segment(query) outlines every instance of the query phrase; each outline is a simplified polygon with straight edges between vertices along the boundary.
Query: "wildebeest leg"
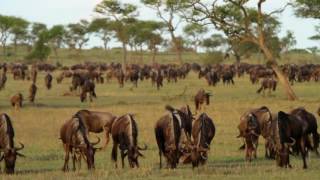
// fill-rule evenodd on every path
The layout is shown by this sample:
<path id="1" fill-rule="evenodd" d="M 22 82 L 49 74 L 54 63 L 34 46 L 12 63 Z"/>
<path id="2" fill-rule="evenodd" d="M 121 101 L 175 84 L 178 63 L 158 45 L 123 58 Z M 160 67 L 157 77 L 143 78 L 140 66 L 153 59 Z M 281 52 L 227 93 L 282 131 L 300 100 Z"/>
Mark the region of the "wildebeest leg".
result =
<path id="1" fill-rule="evenodd" d="M 115 168 L 119 167 L 117 165 L 117 155 L 118 143 L 116 142 L 114 142 L 112 150 L 112 160 L 113 160 L 115 164 Z"/>
<path id="2" fill-rule="evenodd" d="M 162 167 L 162 153 L 160 149 L 159 152 L 159 156 L 160 162 L 159 160 L 160 164 L 160 170 Z"/>
<path id="3" fill-rule="evenodd" d="M 65 160 L 63 168 L 63 171 L 68 171 L 69 170 L 68 166 L 69 156 L 70 151 L 66 144 L 64 144 L 65 154 Z"/>
<path id="4" fill-rule="evenodd" d="M 73 154 L 72 158 L 73 162 L 73 171 L 77 170 L 76 169 L 76 163 L 77 159 L 76 155 L 76 151 L 74 150 L 72 154 Z"/>
<path id="5" fill-rule="evenodd" d="M 301 139 L 300 140 L 300 145 L 299 143 L 300 147 L 301 153 L 303 161 L 303 168 L 306 169 L 307 168 L 306 157 L 307 151 L 306 153 L 305 146 L 305 137 Z"/>
<path id="6" fill-rule="evenodd" d="M 106 148 L 109 142 L 110 138 L 109 137 L 109 133 L 110 131 L 108 127 L 104 127 L 105 137 L 105 145 L 103 146 L 103 150 Z"/>
<path id="7" fill-rule="evenodd" d="M 122 168 L 124 168 L 124 162 L 125 154 L 124 150 L 121 150 L 121 158 Z"/>

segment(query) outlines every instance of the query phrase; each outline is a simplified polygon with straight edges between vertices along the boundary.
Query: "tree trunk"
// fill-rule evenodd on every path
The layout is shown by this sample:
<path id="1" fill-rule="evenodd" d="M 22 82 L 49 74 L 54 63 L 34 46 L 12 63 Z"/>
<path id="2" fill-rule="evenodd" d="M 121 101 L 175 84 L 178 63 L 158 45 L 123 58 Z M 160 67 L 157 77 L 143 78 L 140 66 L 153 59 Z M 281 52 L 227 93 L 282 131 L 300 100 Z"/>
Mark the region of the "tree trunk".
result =
<path id="1" fill-rule="evenodd" d="M 157 49 L 155 47 L 153 50 L 152 60 L 152 64 L 155 65 L 155 60 Z"/>
<path id="2" fill-rule="evenodd" d="M 287 95 L 288 99 L 289 100 L 293 101 L 298 99 L 291 86 L 287 78 L 279 68 L 276 61 L 275 60 L 272 54 L 269 49 L 265 46 L 260 44 L 260 46 L 264 54 L 269 62 L 271 62 L 271 66 L 274 71 L 276 74 Z"/>
<path id="3" fill-rule="evenodd" d="M 126 68 L 125 68 L 127 64 L 127 52 L 126 43 L 123 42 L 122 44 L 123 48 L 123 61 L 122 68 L 124 73 L 126 73 Z"/>
<path id="4" fill-rule="evenodd" d="M 141 45 L 140 48 L 140 62 L 143 63 L 144 54 L 143 53 L 143 49 Z"/>
<path id="5" fill-rule="evenodd" d="M 182 58 L 182 54 L 181 50 L 179 46 L 180 46 L 178 41 L 176 37 L 175 36 L 173 31 L 170 31 L 171 38 L 175 49 L 177 55 L 178 61 L 182 66 L 183 63 Z"/>
<path id="6" fill-rule="evenodd" d="M 3 52 L 3 56 L 6 56 L 6 43 L 2 43 Z"/>

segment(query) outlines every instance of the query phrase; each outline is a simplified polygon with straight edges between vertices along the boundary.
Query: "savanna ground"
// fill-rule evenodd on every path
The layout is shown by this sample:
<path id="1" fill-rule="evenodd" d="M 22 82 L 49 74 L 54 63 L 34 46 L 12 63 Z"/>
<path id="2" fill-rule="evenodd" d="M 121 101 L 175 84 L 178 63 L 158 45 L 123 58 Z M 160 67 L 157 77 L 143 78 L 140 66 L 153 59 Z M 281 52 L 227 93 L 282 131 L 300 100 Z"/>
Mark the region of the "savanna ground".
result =
<path id="1" fill-rule="evenodd" d="M 132 88 L 131 84 L 127 83 L 124 88 L 119 88 L 117 83 L 114 79 L 111 84 L 96 85 L 98 98 L 92 106 L 88 103 L 80 103 L 79 97 L 73 96 L 63 97 L 63 93 L 69 91 L 70 79 L 65 80 L 59 85 L 54 81 L 52 90 L 46 90 L 44 86 L 44 72 L 38 76 L 38 91 L 36 99 L 36 105 L 32 105 L 26 101 L 25 105 L 19 112 L 15 112 L 10 106 L 9 101 L 10 97 L 18 92 L 22 92 L 26 100 L 27 99 L 30 82 L 26 81 L 13 81 L 11 73 L 5 89 L 0 92 L 0 111 L 8 113 L 12 119 L 16 134 L 15 139 L 16 143 L 20 141 L 25 144 L 24 154 L 27 158 L 18 158 L 16 165 L 16 174 L 12 176 L 0 174 L 0 179 L 130 179 L 158 179 L 162 178 L 173 179 L 197 179 L 204 178 L 211 179 L 215 178 L 238 179 L 319 179 L 320 159 L 312 153 L 308 161 L 309 169 L 303 171 L 301 158 L 292 157 L 292 169 L 277 168 L 274 161 L 264 159 L 264 142 L 261 138 L 257 159 L 250 163 L 244 161 L 244 152 L 237 149 L 243 142 L 235 137 L 238 135 L 237 125 L 241 114 L 248 109 L 265 105 L 275 112 L 281 110 L 288 111 L 293 108 L 303 106 L 314 114 L 319 106 L 319 84 L 314 82 L 295 84 L 293 88 L 299 97 L 298 101 L 291 102 L 287 101 L 281 87 L 273 95 L 264 97 L 255 93 L 259 85 L 251 85 L 247 76 L 242 78 L 235 78 L 235 86 L 224 86 L 220 84 L 216 87 L 208 87 L 204 79 L 198 80 L 197 75 L 192 71 L 185 80 L 181 80 L 175 84 L 164 83 L 164 87 L 159 91 L 152 87 L 150 81 L 140 82 L 138 88 Z M 129 169 L 126 162 L 126 169 L 115 169 L 111 160 L 111 140 L 106 150 L 96 154 L 96 170 L 92 172 L 87 171 L 83 161 L 81 171 L 65 173 L 61 171 L 64 160 L 64 152 L 59 137 L 59 130 L 62 124 L 80 109 L 87 109 L 99 111 L 107 111 L 119 115 L 130 112 L 136 114 L 139 131 L 139 143 L 148 145 L 148 150 L 144 152 L 146 159 L 140 158 L 141 167 L 137 169 Z M 189 104 L 194 112 L 193 95 L 202 87 L 214 94 L 210 105 L 205 111 L 213 118 L 216 128 L 216 135 L 212 142 L 207 165 L 193 170 L 190 165 L 181 165 L 175 170 L 159 169 L 159 157 L 153 129 L 156 121 L 165 113 L 164 106 L 168 104 L 178 107 L 185 104 Z M 55 77 L 59 72 L 54 72 Z"/>

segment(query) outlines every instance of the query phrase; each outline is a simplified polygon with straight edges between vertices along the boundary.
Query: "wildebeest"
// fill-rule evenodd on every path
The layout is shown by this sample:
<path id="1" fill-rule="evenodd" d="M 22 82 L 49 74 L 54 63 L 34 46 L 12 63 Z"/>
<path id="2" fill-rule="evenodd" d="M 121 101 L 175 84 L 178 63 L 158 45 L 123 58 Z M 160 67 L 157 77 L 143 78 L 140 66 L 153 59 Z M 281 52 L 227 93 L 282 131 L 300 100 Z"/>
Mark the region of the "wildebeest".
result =
<path id="1" fill-rule="evenodd" d="M 45 75 L 45 85 L 48 90 L 50 90 L 52 86 L 52 80 L 53 78 L 51 74 L 50 73 L 47 73 L 46 77 Z"/>
<path id="2" fill-rule="evenodd" d="M 32 83 L 29 89 L 29 101 L 32 103 L 34 103 L 35 98 L 37 90 L 37 85 L 36 87 L 35 83 Z"/>
<path id="3" fill-rule="evenodd" d="M 162 155 L 164 155 L 167 161 L 167 166 L 170 168 L 176 168 L 183 150 L 186 146 L 190 137 L 191 132 L 187 132 L 192 130 L 188 126 L 188 124 L 192 123 L 192 114 L 191 116 L 180 110 L 175 109 L 170 106 L 166 106 L 166 108 L 169 112 L 158 120 L 155 126 L 155 135 L 159 150 L 160 168 L 162 168 Z"/>
<path id="4" fill-rule="evenodd" d="M 12 107 L 15 107 L 16 111 L 17 110 L 22 107 L 24 98 L 22 97 L 24 96 L 20 93 L 17 94 L 11 97 L 11 101 L 10 99 Z"/>
<path id="5" fill-rule="evenodd" d="M 198 117 L 198 119 L 193 122 L 192 131 L 192 136 L 193 140 L 191 144 L 187 147 L 187 152 L 184 152 L 184 154 L 180 160 L 181 160 L 185 163 L 187 163 L 191 162 L 193 167 L 197 167 L 199 164 L 204 165 L 208 158 L 208 150 L 209 152 L 211 142 L 215 135 L 215 130 L 216 132 L 215 126 L 212 120 L 207 114 L 203 113 Z"/>
<path id="6" fill-rule="evenodd" d="M 290 160 L 289 162 L 290 147 L 291 147 L 296 144 L 300 151 L 302 156 L 303 162 L 303 169 L 307 168 L 306 155 L 307 157 L 306 143 L 308 138 L 308 134 L 306 132 L 304 128 L 304 123 L 295 117 L 294 115 L 288 114 L 282 111 L 281 110 L 278 114 L 278 124 L 280 141 L 281 145 L 277 152 L 277 165 L 281 167 L 291 167 Z"/>
<path id="7" fill-rule="evenodd" d="M 257 142 L 252 142 L 256 145 L 258 145 L 258 140 L 259 139 L 254 137 L 254 136 L 261 135 L 265 138 L 263 139 L 268 139 L 270 135 L 269 131 L 269 127 L 272 120 L 272 116 L 270 111 L 267 107 L 263 106 L 262 107 L 255 109 L 251 109 L 246 112 L 241 116 L 239 126 L 238 124 L 239 133 L 238 137 L 241 137 L 245 139 L 247 138 L 245 137 L 250 138 L 246 140 L 248 140 L 252 139 L 257 141 Z M 267 148 L 266 147 L 265 156 L 267 158 L 269 158 L 269 153 Z M 254 127 L 256 123 L 258 127 L 254 128 Z M 246 146 L 245 145 L 240 148 L 245 148 Z M 255 152 L 258 146 L 255 146 Z M 251 127 L 247 126 L 250 125 Z M 248 150 L 251 151 L 251 149 Z"/>
<path id="8" fill-rule="evenodd" d="M 84 83 L 81 88 L 81 92 L 80 97 L 81 102 L 82 102 L 86 101 L 87 95 L 87 93 L 89 93 L 89 97 L 91 103 L 93 100 L 92 98 L 94 97 L 95 98 L 97 97 L 95 91 L 95 85 L 91 80 L 87 79 Z"/>
<path id="9" fill-rule="evenodd" d="M 196 113 L 197 111 L 201 111 L 202 107 L 202 106 L 206 101 L 206 105 L 209 105 L 210 103 L 210 96 L 212 96 L 212 94 L 208 92 L 207 92 L 203 89 L 201 88 L 197 93 L 194 98 L 195 105 L 196 109 Z"/>
<path id="10" fill-rule="evenodd" d="M 103 148 L 105 148 L 107 145 L 109 141 L 109 136 L 111 132 L 111 128 L 114 121 L 117 117 L 111 113 L 107 112 L 101 112 L 85 110 L 81 110 L 76 113 L 76 114 L 81 117 L 85 125 L 86 129 L 90 132 L 96 133 L 100 133 L 104 131 L 106 140 L 105 139 L 105 144 Z"/>
<path id="11" fill-rule="evenodd" d="M 81 116 L 77 114 L 75 114 L 72 119 L 69 120 L 65 123 L 63 125 L 60 130 L 60 138 L 62 141 L 65 153 L 65 159 L 63 169 L 63 171 L 68 171 L 69 169 L 69 159 L 70 153 L 71 153 L 73 160 L 73 170 L 77 169 L 76 168 L 75 163 L 76 165 L 76 161 L 80 162 L 82 157 L 86 160 L 88 169 L 93 169 L 95 168 L 94 161 L 94 156 L 96 151 L 102 149 L 100 148 L 95 148 L 94 145 L 98 144 L 100 140 L 100 139 L 95 143 L 90 143 L 88 137 L 88 131 L 85 126 L 84 122 Z M 77 155 L 77 153 L 80 158 L 78 160 Z"/>
<path id="12" fill-rule="evenodd" d="M 271 78 L 266 78 L 261 82 L 261 86 L 257 91 L 257 93 L 261 93 L 261 91 L 262 91 L 264 95 L 264 93 L 266 89 L 269 89 L 269 93 L 271 93 L 271 90 L 275 91 L 277 86 L 277 81 L 275 79 Z"/>
<path id="13" fill-rule="evenodd" d="M 140 151 L 142 150 L 146 150 L 147 146 L 143 147 L 145 148 L 140 148 L 138 145 L 138 129 L 136 121 L 133 116 L 132 114 L 125 114 L 114 121 L 112 126 L 111 131 L 113 142 L 112 155 L 112 159 L 115 163 L 115 167 L 117 168 L 117 155 L 118 147 L 119 147 L 121 155 L 122 168 L 124 168 L 124 159 L 127 155 L 130 168 L 139 167 L 139 162 L 138 160 L 139 156 L 143 156 Z"/>
<path id="14" fill-rule="evenodd" d="M 21 147 L 15 147 L 14 142 L 14 137 L 15 135 L 13 126 L 10 118 L 7 114 L 3 113 L 1 114 L 0 115 L 0 163 L 4 158 L 5 164 L 5 172 L 8 174 L 13 174 L 15 169 L 15 165 L 17 156 L 21 156 L 23 157 L 25 156 L 18 152 L 24 148 L 24 144 L 20 143 Z"/>
<path id="15" fill-rule="evenodd" d="M 0 77 L 0 90 L 4 89 L 5 87 L 5 86 L 7 79 L 6 73 L 2 73 L 2 75 Z"/>

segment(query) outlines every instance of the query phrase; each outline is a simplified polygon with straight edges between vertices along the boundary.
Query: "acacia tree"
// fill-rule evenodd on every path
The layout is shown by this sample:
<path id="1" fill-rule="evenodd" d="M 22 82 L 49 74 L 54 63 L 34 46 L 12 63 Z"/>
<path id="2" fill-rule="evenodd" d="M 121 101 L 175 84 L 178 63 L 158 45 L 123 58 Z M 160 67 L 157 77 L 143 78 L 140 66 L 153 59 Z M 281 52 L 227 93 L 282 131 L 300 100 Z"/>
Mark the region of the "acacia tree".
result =
<path id="1" fill-rule="evenodd" d="M 65 39 L 67 43 L 71 49 L 76 49 L 78 52 L 80 54 L 84 45 L 89 41 L 88 32 L 89 22 L 86 20 L 80 20 L 80 22 L 76 23 L 72 23 L 68 25 L 67 26 L 66 32 L 65 35 Z"/>
<path id="2" fill-rule="evenodd" d="M 127 44 L 129 43 L 128 28 L 131 24 L 135 22 L 135 18 L 138 14 L 137 13 L 137 7 L 131 4 L 123 3 L 121 3 L 117 0 L 104 0 L 98 4 L 95 8 L 95 12 L 102 16 L 104 16 L 104 18 L 108 18 L 112 20 L 110 24 L 111 29 L 115 32 L 117 39 L 122 43 L 123 53 L 123 69 L 125 72 L 125 66 L 127 63 Z"/>
<path id="3" fill-rule="evenodd" d="M 10 16 L 0 15 L 0 42 L 2 46 L 3 50 L 3 55 L 6 55 L 6 48 L 8 39 L 10 35 L 10 33 L 13 27 L 14 23 L 13 17 Z"/>
<path id="4" fill-rule="evenodd" d="M 268 14 L 263 12 L 263 5 L 268 0 L 260 0 L 256 1 L 250 0 L 226 0 L 222 3 L 219 1 L 211 1 L 209 5 L 207 0 L 189 0 L 185 4 L 184 16 L 188 19 L 194 22 L 201 22 L 213 25 L 218 30 L 222 31 L 229 38 L 235 39 L 239 42 L 250 42 L 257 45 L 267 60 L 269 64 L 276 74 L 286 93 L 289 100 L 295 100 L 297 98 L 286 77 L 278 66 L 275 55 L 272 50 L 272 47 L 266 42 L 266 35 L 269 29 L 268 18 L 273 17 L 277 13 L 281 12 L 285 9 L 278 9 Z M 251 8 L 248 6 L 248 2 L 256 4 L 256 8 Z"/>
<path id="5" fill-rule="evenodd" d="M 202 26 L 197 23 L 190 23 L 185 26 L 183 30 L 186 35 L 189 36 L 190 40 L 190 44 L 192 45 L 195 52 L 199 51 L 198 50 L 198 47 L 200 44 L 204 34 L 206 34 L 208 32 L 208 28 L 206 26 Z"/>
<path id="6" fill-rule="evenodd" d="M 102 40 L 103 44 L 104 50 L 107 51 L 108 45 L 111 39 L 114 34 L 112 30 L 110 20 L 106 18 L 100 18 L 98 19 L 94 19 L 90 24 L 89 28 L 89 32 L 94 32 L 97 36 L 98 37 Z"/>
<path id="7" fill-rule="evenodd" d="M 12 40 L 14 48 L 14 52 L 16 53 L 17 52 L 17 48 L 18 44 L 23 43 L 25 40 L 28 33 L 28 30 L 29 22 L 21 18 L 13 18 L 13 24 L 12 28 L 10 32 L 12 36 Z"/>
<path id="8" fill-rule="evenodd" d="M 286 37 L 285 35 L 282 39 L 281 37 L 281 48 L 284 53 L 288 52 L 290 48 L 291 48 L 295 46 L 297 42 L 293 32 L 291 31 L 287 31 Z"/>
<path id="9" fill-rule="evenodd" d="M 62 47 L 64 39 L 65 33 L 65 29 L 63 25 L 54 25 L 49 31 L 50 37 L 50 41 L 49 41 L 51 48 L 55 54 L 56 57 L 58 57 L 58 49 Z"/>
<path id="10" fill-rule="evenodd" d="M 178 12 L 183 8 L 183 4 L 185 0 L 165 0 L 167 1 L 159 0 L 141 0 L 142 3 L 156 11 L 157 15 L 163 22 L 166 26 L 168 32 L 169 32 L 171 39 L 172 44 L 177 54 L 177 57 L 180 64 L 182 64 L 182 49 L 181 38 L 177 37 L 176 32 L 182 20 L 182 18 L 180 17 Z"/>

